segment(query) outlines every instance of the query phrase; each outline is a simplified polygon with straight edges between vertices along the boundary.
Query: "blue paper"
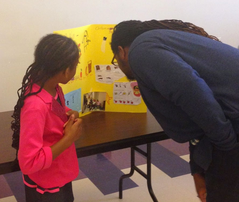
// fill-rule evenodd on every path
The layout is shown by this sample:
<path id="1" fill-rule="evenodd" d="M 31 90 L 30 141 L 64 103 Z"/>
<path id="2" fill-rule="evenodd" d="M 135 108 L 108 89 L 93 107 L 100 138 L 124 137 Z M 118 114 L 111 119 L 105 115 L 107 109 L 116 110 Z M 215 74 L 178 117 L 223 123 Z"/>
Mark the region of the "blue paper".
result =
<path id="1" fill-rule="evenodd" d="M 73 91 L 72 91 L 66 94 L 65 95 L 65 105 L 73 110 L 80 112 L 81 110 L 81 88 L 78 89 Z"/>

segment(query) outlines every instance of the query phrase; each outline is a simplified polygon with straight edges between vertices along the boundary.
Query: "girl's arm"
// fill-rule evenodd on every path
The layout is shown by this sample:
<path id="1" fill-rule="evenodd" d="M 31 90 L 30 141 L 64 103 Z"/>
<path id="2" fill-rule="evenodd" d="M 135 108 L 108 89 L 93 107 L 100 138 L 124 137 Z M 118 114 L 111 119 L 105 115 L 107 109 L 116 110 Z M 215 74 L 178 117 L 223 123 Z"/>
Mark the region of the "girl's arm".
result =
<path id="1" fill-rule="evenodd" d="M 50 167 L 53 159 L 54 159 L 67 148 L 77 139 L 78 139 L 81 133 L 81 119 L 75 119 L 74 115 L 71 116 L 70 121 L 65 125 L 63 137 L 57 141 L 54 145 L 50 146 L 44 144 L 43 137 L 46 121 L 46 115 L 48 111 L 48 108 L 46 108 L 45 104 L 42 104 L 42 101 L 34 100 L 34 102 L 26 101 L 26 102 L 21 111 L 21 115 L 20 141 L 18 156 L 20 168 L 24 174 L 30 174 Z"/>
<path id="2" fill-rule="evenodd" d="M 19 163 L 21 169 L 24 174 L 30 174 L 50 167 L 52 163 L 52 152 L 50 147 L 46 145 L 44 146 L 43 140 L 44 128 L 46 121 L 46 110 L 42 107 L 41 107 L 39 102 L 35 101 L 36 102 L 26 102 L 21 110 L 20 127 L 20 138 L 18 155 Z"/>

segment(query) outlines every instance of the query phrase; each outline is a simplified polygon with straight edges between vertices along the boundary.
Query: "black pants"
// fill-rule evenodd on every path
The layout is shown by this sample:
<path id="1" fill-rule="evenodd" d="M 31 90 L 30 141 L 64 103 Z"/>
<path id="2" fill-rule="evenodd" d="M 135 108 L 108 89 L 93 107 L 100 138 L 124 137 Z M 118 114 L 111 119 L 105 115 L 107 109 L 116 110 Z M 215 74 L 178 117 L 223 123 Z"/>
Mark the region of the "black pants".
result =
<path id="1" fill-rule="evenodd" d="M 74 198 L 72 188 L 72 184 L 71 182 L 60 188 L 60 191 L 55 193 L 51 193 L 45 192 L 47 193 L 42 194 L 36 191 L 36 188 L 31 188 L 25 185 L 25 188 L 26 202 L 73 202 L 74 200 Z"/>
<path id="2" fill-rule="evenodd" d="M 214 149 L 213 154 L 213 159 L 211 164 L 205 175 L 206 179 L 207 193 L 207 202 L 239 202 L 239 146 L 237 146 L 237 147 L 230 151 L 220 151 L 216 149 Z"/>

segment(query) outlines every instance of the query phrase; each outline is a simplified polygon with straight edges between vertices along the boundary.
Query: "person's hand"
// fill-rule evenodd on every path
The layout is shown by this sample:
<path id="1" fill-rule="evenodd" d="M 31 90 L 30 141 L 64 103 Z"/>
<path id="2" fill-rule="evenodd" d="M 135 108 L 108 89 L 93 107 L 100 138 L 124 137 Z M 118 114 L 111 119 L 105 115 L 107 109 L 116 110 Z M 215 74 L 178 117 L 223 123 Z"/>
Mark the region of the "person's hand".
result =
<path id="1" fill-rule="evenodd" d="M 70 120 L 72 119 L 70 119 L 71 115 L 74 115 L 75 121 L 78 117 L 79 119 L 79 115 L 78 111 L 72 110 L 70 110 L 66 112 L 67 117 L 68 115 L 68 120 L 67 121 L 64 125 L 63 128 L 65 128 L 65 127 L 69 121 Z"/>
<path id="2" fill-rule="evenodd" d="M 204 175 L 199 173 L 195 173 L 193 176 L 195 185 L 196 191 L 200 200 L 202 201 L 200 202 L 206 202 L 206 198 L 207 194 L 206 187 L 205 179 Z"/>
<path id="3" fill-rule="evenodd" d="M 69 120 L 65 123 L 64 128 L 64 137 L 67 138 L 68 138 L 68 140 L 72 142 L 76 141 L 80 137 L 82 129 L 82 119 L 76 118 L 75 117 L 74 112 L 71 116 L 70 114 Z"/>
<path id="4" fill-rule="evenodd" d="M 53 160 L 63 152 L 75 142 L 80 137 L 82 129 L 82 120 L 78 118 L 75 118 L 75 115 L 73 114 L 71 115 L 70 115 L 69 119 L 64 125 L 63 137 L 57 142 L 51 146 L 52 154 L 52 158 Z"/>
<path id="5" fill-rule="evenodd" d="M 75 117 L 75 118 L 79 118 L 79 114 L 78 111 L 72 110 L 70 110 L 66 112 L 66 113 L 68 117 L 69 118 L 73 113 Z"/>

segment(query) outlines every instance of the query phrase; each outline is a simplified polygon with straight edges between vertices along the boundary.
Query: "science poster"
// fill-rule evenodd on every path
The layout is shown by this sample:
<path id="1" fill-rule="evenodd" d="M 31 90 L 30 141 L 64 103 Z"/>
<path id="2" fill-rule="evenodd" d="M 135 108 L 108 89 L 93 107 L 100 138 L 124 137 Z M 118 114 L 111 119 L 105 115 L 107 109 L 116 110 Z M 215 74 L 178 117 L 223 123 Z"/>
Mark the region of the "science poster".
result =
<path id="1" fill-rule="evenodd" d="M 57 31 L 53 32 L 59 34 L 72 38 L 78 46 L 80 58 L 74 78 L 66 84 L 61 86 L 65 95 L 66 105 L 74 110 L 77 110 L 82 116 L 93 111 L 124 112 L 142 113 L 147 111 L 146 105 L 143 101 L 136 81 L 129 82 L 124 74 L 119 67 L 111 64 L 113 56 L 110 45 L 112 32 L 115 25 L 105 24 L 94 24 L 81 27 L 70 29 Z"/>

